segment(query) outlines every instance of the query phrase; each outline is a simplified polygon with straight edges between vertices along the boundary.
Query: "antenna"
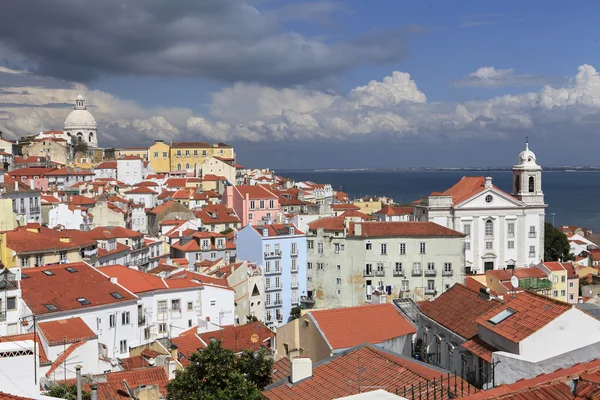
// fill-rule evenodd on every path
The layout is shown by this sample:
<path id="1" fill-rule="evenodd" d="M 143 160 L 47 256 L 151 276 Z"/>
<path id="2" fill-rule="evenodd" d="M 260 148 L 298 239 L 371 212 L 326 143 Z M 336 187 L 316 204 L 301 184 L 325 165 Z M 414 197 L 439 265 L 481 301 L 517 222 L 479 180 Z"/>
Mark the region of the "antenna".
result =
<path id="1" fill-rule="evenodd" d="M 513 288 L 513 296 L 511 297 L 514 297 L 514 294 L 516 290 L 519 286 L 519 281 L 518 277 L 513 275 L 511 278 L 511 284 Z"/>

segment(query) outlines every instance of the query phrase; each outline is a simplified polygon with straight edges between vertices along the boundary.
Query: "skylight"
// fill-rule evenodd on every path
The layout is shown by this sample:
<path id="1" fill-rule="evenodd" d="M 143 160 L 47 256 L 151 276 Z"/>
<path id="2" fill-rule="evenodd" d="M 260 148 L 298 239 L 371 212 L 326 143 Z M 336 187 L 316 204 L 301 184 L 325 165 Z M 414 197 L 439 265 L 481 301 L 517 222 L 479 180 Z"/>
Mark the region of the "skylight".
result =
<path id="1" fill-rule="evenodd" d="M 113 297 L 116 299 L 122 299 L 125 297 L 118 292 L 112 292 L 111 295 Z"/>
<path id="2" fill-rule="evenodd" d="M 65 270 L 71 273 L 75 273 L 79 271 L 77 270 L 72 267 L 66 267 Z"/>
<path id="3" fill-rule="evenodd" d="M 58 309 L 57 307 L 52 304 L 46 304 L 44 305 L 48 310 L 53 311 L 57 311 Z"/>
<path id="4" fill-rule="evenodd" d="M 77 301 L 82 305 L 87 305 L 92 304 L 85 298 L 77 298 Z"/>
<path id="5" fill-rule="evenodd" d="M 43 271 L 42 271 L 45 275 L 50 276 L 56 275 L 51 271 L 49 270 L 45 270 Z"/>
<path id="6" fill-rule="evenodd" d="M 26 279 L 30 277 L 26 274 L 22 273 L 21 272 L 21 277 L 22 279 Z"/>
<path id="7" fill-rule="evenodd" d="M 491 324 L 496 325 L 505 320 L 512 315 L 516 313 L 514 310 L 507 308 L 488 320 Z"/>

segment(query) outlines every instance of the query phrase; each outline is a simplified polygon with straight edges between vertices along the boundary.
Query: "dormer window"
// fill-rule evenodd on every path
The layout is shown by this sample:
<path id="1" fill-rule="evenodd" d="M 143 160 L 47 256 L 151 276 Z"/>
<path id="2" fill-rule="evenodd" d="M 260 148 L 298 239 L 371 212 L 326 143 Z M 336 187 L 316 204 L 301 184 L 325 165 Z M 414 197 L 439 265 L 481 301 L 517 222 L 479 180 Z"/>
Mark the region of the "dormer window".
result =
<path id="1" fill-rule="evenodd" d="M 262 235 L 264 236 L 268 236 L 268 230 L 266 227 L 264 230 L 263 228 L 263 232 Z"/>
<path id="2" fill-rule="evenodd" d="M 289 229 L 289 233 L 290 235 L 294 235 L 295 234 L 295 230 L 294 227 L 290 227 Z"/>

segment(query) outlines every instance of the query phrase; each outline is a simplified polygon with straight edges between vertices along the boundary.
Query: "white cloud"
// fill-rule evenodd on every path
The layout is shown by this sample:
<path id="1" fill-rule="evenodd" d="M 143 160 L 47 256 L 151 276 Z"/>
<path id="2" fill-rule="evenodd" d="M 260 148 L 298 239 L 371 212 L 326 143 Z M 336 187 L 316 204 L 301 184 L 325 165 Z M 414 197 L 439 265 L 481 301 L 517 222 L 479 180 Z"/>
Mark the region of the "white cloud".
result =
<path id="1" fill-rule="evenodd" d="M 557 78 L 530 74 L 517 74 L 514 69 L 498 69 L 491 67 L 481 67 L 469 75 L 453 82 L 454 86 L 472 87 L 493 88 L 504 86 L 540 86 L 557 82 Z"/>

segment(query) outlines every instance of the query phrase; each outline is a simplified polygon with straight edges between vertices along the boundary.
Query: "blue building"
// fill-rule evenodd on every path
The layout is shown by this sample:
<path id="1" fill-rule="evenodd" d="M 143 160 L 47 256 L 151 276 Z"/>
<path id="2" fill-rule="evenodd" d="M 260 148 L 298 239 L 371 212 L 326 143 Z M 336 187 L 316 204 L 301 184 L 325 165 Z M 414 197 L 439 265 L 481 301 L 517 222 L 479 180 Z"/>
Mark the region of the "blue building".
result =
<path id="1" fill-rule="evenodd" d="M 301 296 L 306 296 L 306 238 L 305 233 L 300 231 L 292 224 L 267 224 L 254 226 L 247 225 L 237 233 L 236 247 L 238 257 L 243 260 L 247 260 L 262 266 L 264 279 L 264 292 L 265 324 L 272 327 L 287 323 L 292 308 L 300 305 Z"/>

